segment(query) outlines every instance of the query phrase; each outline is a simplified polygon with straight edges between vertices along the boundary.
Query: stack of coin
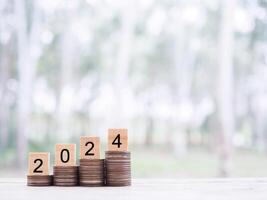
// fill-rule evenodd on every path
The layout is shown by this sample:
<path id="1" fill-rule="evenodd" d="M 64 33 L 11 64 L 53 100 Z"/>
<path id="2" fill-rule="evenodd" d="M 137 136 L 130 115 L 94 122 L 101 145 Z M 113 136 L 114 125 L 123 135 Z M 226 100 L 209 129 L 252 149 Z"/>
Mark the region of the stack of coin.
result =
<path id="1" fill-rule="evenodd" d="M 105 184 L 104 171 L 104 159 L 80 159 L 79 176 L 79 182 L 81 186 L 102 186 Z"/>
<path id="2" fill-rule="evenodd" d="M 27 185 L 30 186 L 51 186 L 52 184 L 53 177 L 50 175 L 28 175 L 27 178 Z"/>
<path id="3" fill-rule="evenodd" d="M 54 185 L 57 186 L 74 186 L 78 185 L 78 166 L 55 166 L 53 167 L 54 173 Z"/>
<path id="4" fill-rule="evenodd" d="M 130 152 L 116 151 L 106 151 L 105 155 L 106 175 L 106 184 L 109 186 L 127 186 L 131 185 L 131 159 Z"/>

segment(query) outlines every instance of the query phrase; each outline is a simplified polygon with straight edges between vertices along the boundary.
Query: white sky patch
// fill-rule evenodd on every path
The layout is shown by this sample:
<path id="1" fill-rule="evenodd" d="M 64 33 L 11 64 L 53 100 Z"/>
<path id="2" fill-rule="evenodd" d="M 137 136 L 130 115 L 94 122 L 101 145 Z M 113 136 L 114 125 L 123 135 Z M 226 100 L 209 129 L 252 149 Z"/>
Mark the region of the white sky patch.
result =
<path id="1" fill-rule="evenodd" d="M 183 10 L 182 13 L 181 18 L 185 23 L 186 24 L 192 24 L 200 26 L 203 26 L 204 20 L 205 22 L 205 17 L 204 12 L 203 12 L 197 7 L 189 6 Z"/>
<path id="2" fill-rule="evenodd" d="M 237 8 L 234 15 L 234 24 L 236 31 L 243 33 L 247 33 L 253 30 L 254 26 L 254 22 L 252 17 L 251 14 L 244 9 L 242 8 Z"/>
<path id="3" fill-rule="evenodd" d="M 47 30 L 44 30 L 41 35 L 41 37 L 42 43 L 46 44 L 50 44 L 52 41 L 54 37 L 51 31 Z"/>
<path id="4" fill-rule="evenodd" d="M 39 6 L 46 12 L 49 13 L 51 13 L 58 9 L 63 4 L 63 0 L 39 0 L 38 2 Z"/>
<path id="5" fill-rule="evenodd" d="M 90 33 L 90 24 L 88 20 L 83 18 L 79 18 L 76 23 L 73 23 L 71 29 L 73 30 L 71 30 L 79 41 L 82 43 L 88 43 L 86 42 L 90 41 L 91 34 Z"/>
<path id="6" fill-rule="evenodd" d="M 148 20 L 148 29 L 151 34 L 156 36 L 159 35 L 163 28 L 163 26 L 166 20 L 166 13 L 161 9 L 157 9 L 150 17 Z"/>
<path id="7" fill-rule="evenodd" d="M 60 97 L 60 110 L 64 115 L 64 113 L 66 114 L 70 113 L 73 109 L 73 105 L 75 101 L 76 96 L 75 93 L 74 88 L 70 86 L 66 85 L 63 89 Z"/>
<path id="8" fill-rule="evenodd" d="M 40 79 L 36 81 L 36 82 L 33 95 L 33 102 L 37 111 L 38 112 L 42 112 L 51 113 L 55 111 L 56 107 L 56 102 L 55 97 L 51 91 L 47 86 L 47 84 L 45 80 L 44 79 Z"/>

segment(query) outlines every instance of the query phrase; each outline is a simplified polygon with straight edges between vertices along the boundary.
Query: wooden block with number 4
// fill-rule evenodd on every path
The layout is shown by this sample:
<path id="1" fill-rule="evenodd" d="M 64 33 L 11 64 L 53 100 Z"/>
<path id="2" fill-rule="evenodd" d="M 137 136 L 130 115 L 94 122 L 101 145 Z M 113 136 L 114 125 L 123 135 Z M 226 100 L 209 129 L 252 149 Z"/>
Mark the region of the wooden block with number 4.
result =
<path id="1" fill-rule="evenodd" d="M 76 144 L 56 144 L 55 149 L 55 166 L 76 166 Z"/>
<path id="2" fill-rule="evenodd" d="M 28 175 L 49 175 L 50 156 L 51 155 L 47 152 L 31 152 L 29 153 L 28 164 Z"/>
<path id="3" fill-rule="evenodd" d="M 108 132 L 108 150 L 111 151 L 128 151 L 128 130 L 126 129 L 109 129 Z"/>
<path id="4" fill-rule="evenodd" d="M 100 138 L 98 137 L 94 137 L 84 136 L 80 138 L 80 159 L 100 159 Z"/>

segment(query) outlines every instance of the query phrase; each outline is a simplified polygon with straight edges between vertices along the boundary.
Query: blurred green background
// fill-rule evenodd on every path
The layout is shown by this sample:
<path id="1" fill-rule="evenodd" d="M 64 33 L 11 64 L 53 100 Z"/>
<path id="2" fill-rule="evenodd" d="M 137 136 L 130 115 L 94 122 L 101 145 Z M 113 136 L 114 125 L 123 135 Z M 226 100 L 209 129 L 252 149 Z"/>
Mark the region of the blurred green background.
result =
<path id="1" fill-rule="evenodd" d="M 0 177 L 16 176 L 25 176 L 27 165 L 27 152 L 32 151 L 50 151 L 53 165 L 54 143 L 75 142 L 78 146 L 80 135 L 97 135 L 101 137 L 102 145 L 102 158 L 106 148 L 107 128 L 128 128 L 130 147 L 132 154 L 133 177 L 179 178 L 242 177 L 261 177 L 267 175 L 267 29 L 267 0 L 98 0 L 0 0 Z"/>

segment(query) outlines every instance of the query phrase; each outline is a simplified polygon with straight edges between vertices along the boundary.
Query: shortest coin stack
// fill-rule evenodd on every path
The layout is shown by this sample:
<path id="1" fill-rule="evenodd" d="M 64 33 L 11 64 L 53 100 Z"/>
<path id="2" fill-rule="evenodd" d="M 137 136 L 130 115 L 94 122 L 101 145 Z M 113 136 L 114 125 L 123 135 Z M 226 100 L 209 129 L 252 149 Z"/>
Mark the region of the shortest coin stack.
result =
<path id="1" fill-rule="evenodd" d="M 106 169 L 106 184 L 109 186 L 127 186 L 131 185 L 131 159 L 130 152 L 116 151 L 106 151 L 105 155 L 106 159 L 105 161 Z"/>
<path id="2" fill-rule="evenodd" d="M 80 159 L 79 176 L 79 182 L 81 186 L 103 186 L 105 182 L 104 173 L 104 159 Z"/>
<path id="3" fill-rule="evenodd" d="M 52 184 L 52 182 L 53 176 L 49 175 L 28 175 L 27 178 L 27 185 L 30 186 L 51 186 Z"/>
<path id="4" fill-rule="evenodd" d="M 54 173 L 54 185 L 57 186 L 74 186 L 78 185 L 78 166 L 55 166 L 53 167 Z"/>

